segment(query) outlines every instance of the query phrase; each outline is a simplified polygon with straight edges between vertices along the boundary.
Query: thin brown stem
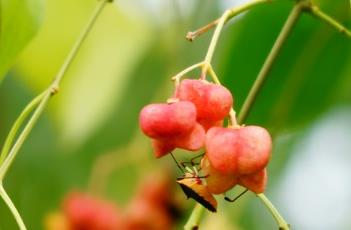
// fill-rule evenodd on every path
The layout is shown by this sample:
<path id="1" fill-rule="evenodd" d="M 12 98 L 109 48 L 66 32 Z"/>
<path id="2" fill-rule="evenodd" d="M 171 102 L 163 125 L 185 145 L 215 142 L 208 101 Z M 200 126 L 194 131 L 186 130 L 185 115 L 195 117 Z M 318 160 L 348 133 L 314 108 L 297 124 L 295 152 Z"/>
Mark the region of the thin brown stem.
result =
<path id="1" fill-rule="evenodd" d="M 191 42 L 197 37 L 205 33 L 216 26 L 218 23 L 220 19 L 216 19 L 210 23 L 194 31 L 191 31 L 186 34 L 186 39 Z"/>
<path id="2" fill-rule="evenodd" d="M 225 19 L 224 23 L 228 22 L 230 19 L 250 9 L 255 6 L 260 5 L 258 4 L 268 3 L 272 1 L 273 0 L 253 0 L 249 2 L 237 7 L 234 7 L 230 9 L 228 9 L 229 13 L 227 18 Z M 222 18 L 218 18 L 210 23 L 194 31 L 191 31 L 187 33 L 186 38 L 188 41 L 192 41 L 198 37 L 199 36 L 207 32 L 211 29 L 218 25 L 221 19 Z"/>

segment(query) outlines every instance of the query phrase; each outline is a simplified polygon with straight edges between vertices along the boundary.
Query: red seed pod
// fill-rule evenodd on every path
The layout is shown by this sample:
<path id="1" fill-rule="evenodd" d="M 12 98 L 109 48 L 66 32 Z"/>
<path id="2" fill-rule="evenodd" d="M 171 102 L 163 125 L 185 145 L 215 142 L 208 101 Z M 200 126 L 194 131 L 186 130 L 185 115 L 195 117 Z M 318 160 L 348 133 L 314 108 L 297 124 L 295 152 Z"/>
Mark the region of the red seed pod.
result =
<path id="1" fill-rule="evenodd" d="M 114 204 L 94 198 L 86 194 L 76 192 L 68 195 L 64 201 L 63 206 L 64 212 L 70 225 L 73 230 L 116 230 L 120 229 L 121 225 L 121 220 L 119 211 Z"/>
<path id="2" fill-rule="evenodd" d="M 200 120 L 221 121 L 228 115 L 230 110 L 233 105 L 233 98 L 230 91 L 223 86 L 211 83 L 205 80 L 196 80 L 186 79 L 181 82 L 178 93 L 180 100 L 185 101 L 190 101 L 195 104 L 197 111 L 197 118 Z"/>
<path id="3" fill-rule="evenodd" d="M 217 127 L 212 127 L 214 128 L 209 129 L 206 135 L 205 147 L 206 149 L 206 154 L 213 168 L 219 172 L 223 174 L 232 175 L 237 175 L 238 171 L 237 160 L 238 156 L 237 149 L 238 142 L 237 137 L 237 133 L 233 129 Z"/>
<path id="4" fill-rule="evenodd" d="M 204 146 L 206 134 L 204 128 L 200 125 L 198 124 L 197 123 L 192 131 L 192 132 L 187 135 L 179 137 L 180 138 L 175 138 L 174 141 L 176 147 L 191 151 L 196 151 L 200 149 Z"/>
<path id="5" fill-rule="evenodd" d="M 175 147 L 173 142 L 170 138 L 170 140 L 161 140 L 153 139 L 152 141 L 152 145 L 154 153 L 154 156 L 157 158 L 159 158 L 167 154 L 175 149 Z"/>
<path id="6" fill-rule="evenodd" d="M 204 156 L 201 161 L 201 168 L 203 172 L 206 177 L 207 186 L 210 193 L 215 194 L 220 194 L 224 193 L 232 188 L 237 184 L 238 180 L 236 176 L 228 174 L 223 174 L 214 169 L 211 165 L 206 156 Z"/>
<path id="7" fill-rule="evenodd" d="M 167 154 L 176 148 L 180 148 L 191 151 L 196 151 L 202 148 L 204 145 L 206 133 L 202 126 L 198 124 L 196 124 L 193 130 L 185 135 L 171 138 L 155 139 L 153 141 L 154 156 L 158 158 L 161 157 Z"/>
<path id="8" fill-rule="evenodd" d="M 265 168 L 269 161 L 272 149 L 272 140 L 267 130 L 261 127 L 257 126 L 246 126 L 248 127 L 243 127 L 238 130 L 242 143 L 242 147 L 238 159 L 239 174 L 251 174 L 260 171 Z"/>
<path id="9" fill-rule="evenodd" d="M 223 125 L 223 120 L 215 121 L 208 120 L 204 119 L 197 119 L 198 123 L 202 125 L 205 130 L 206 131 L 211 128 L 214 127 L 222 127 Z"/>
<path id="10" fill-rule="evenodd" d="M 268 170 L 264 169 L 252 175 L 247 175 L 239 177 L 239 181 L 238 183 L 244 187 L 248 188 L 248 189 L 257 194 L 262 193 L 266 190 L 265 189 L 267 182 L 268 177 L 267 175 L 267 171 Z"/>
<path id="11" fill-rule="evenodd" d="M 168 104 L 151 104 L 146 106 L 141 110 L 139 119 L 141 128 L 144 133 L 148 136 L 152 138 L 160 139 L 165 138 L 172 138 L 178 136 L 185 135 L 191 131 L 192 131 L 196 123 L 196 109 L 193 103 L 186 101 L 182 102 L 176 102 Z"/>
<path id="12" fill-rule="evenodd" d="M 206 135 L 206 142 L 205 144 L 208 158 L 213 168 L 223 174 L 240 175 L 247 175 L 255 173 L 263 169 L 268 163 L 271 154 L 272 142 L 269 133 L 263 128 L 256 126 L 246 126 L 248 127 L 230 128 L 226 128 L 214 127 L 209 130 Z"/>

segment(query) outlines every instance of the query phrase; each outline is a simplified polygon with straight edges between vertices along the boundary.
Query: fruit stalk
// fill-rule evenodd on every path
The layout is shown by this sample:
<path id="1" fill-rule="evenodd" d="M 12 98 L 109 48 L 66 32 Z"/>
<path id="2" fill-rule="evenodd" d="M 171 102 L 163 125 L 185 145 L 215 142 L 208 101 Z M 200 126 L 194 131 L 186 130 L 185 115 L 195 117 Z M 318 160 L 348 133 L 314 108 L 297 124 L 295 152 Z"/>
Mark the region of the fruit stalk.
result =
<path id="1" fill-rule="evenodd" d="M 184 227 L 184 230 L 189 230 L 198 229 L 200 221 L 202 218 L 204 214 L 205 209 L 201 205 L 197 203 L 194 208 L 188 221 Z"/>
<path id="2" fill-rule="evenodd" d="M 175 94 L 177 94 L 178 88 L 180 84 L 180 79 L 186 74 L 194 70 L 195 69 L 203 66 L 203 62 L 198 62 L 200 63 L 197 63 L 184 69 L 184 70 L 180 72 L 174 76 L 172 78 L 173 82 L 174 80 L 175 86 Z M 176 96 L 178 95 L 173 95 Z"/>
<path id="3" fill-rule="evenodd" d="M 0 195 L 3 200 L 7 206 L 8 206 L 12 213 L 18 225 L 20 230 L 26 230 L 26 227 L 18 211 L 10 198 L 3 187 L 2 183 L 1 182 L 0 189 Z"/>
<path id="4" fill-rule="evenodd" d="M 226 10 L 219 20 L 219 21 L 216 28 L 211 40 L 204 62 L 204 64 L 202 67 L 201 79 L 205 79 L 206 77 L 207 72 L 211 63 L 212 58 L 222 30 L 225 22 L 226 22 L 228 17 L 229 17 L 231 11 L 230 10 Z"/>
<path id="5" fill-rule="evenodd" d="M 224 22 L 225 23 L 231 19 L 232 18 L 258 5 L 265 3 L 269 3 L 273 0 L 253 0 L 249 2 L 236 7 L 234 7 L 228 10 L 229 12 L 228 16 Z M 188 32 L 186 36 L 186 40 L 192 41 L 197 37 L 208 31 L 220 23 L 221 18 L 218 18 L 210 23 L 194 31 Z"/>
<path id="6" fill-rule="evenodd" d="M 279 228 L 279 230 L 289 230 L 290 228 L 288 224 L 287 223 L 274 206 L 266 196 L 262 193 L 256 195 L 261 199 L 262 203 L 266 206 L 271 213 L 274 218 L 278 224 Z"/>

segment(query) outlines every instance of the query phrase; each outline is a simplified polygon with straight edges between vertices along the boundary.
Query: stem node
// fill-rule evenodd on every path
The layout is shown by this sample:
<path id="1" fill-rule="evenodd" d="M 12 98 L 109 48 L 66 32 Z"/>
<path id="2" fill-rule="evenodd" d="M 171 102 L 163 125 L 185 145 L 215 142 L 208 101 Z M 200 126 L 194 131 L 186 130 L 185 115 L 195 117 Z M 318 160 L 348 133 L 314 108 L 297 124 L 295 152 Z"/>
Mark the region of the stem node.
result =
<path id="1" fill-rule="evenodd" d="M 195 39 L 197 35 L 195 34 L 197 33 L 192 32 L 188 32 L 186 35 L 186 39 L 191 42 Z"/>
<path id="2" fill-rule="evenodd" d="M 50 90 L 52 96 L 57 94 L 59 91 L 59 87 L 57 86 L 52 86 Z"/>

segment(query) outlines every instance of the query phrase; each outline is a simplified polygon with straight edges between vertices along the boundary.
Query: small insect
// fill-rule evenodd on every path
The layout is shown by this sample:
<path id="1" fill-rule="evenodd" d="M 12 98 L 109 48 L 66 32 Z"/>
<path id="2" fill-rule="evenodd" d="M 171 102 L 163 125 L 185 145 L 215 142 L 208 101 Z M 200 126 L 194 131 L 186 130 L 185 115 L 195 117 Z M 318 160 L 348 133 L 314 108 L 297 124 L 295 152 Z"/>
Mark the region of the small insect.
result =
<path id="1" fill-rule="evenodd" d="M 177 178 L 177 182 L 187 197 L 187 198 L 191 198 L 193 199 L 202 205 L 210 211 L 212 212 L 216 212 L 217 208 L 217 202 L 213 195 L 209 192 L 207 186 L 203 184 L 203 183 L 200 176 L 195 172 L 188 172 L 184 174 L 184 177 Z M 188 170 L 190 170 L 189 167 Z"/>
<path id="2" fill-rule="evenodd" d="M 207 178 L 209 175 L 200 176 L 201 168 L 194 167 L 200 164 L 194 160 L 201 157 L 205 154 L 201 154 L 191 159 L 190 162 L 182 162 L 179 164 L 171 151 L 170 154 L 180 170 L 184 176 L 177 178 L 177 182 L 188 199 L 191 198 L 199 203 L 207 209 L 212 212 L 217 212 L 217 202 L 213 194 L 209 192 L 207 185 L 203 182 L 202 178 Z M 224 199 L 229 202 L 234 202 L 246 193 L 249 189 L 246 189 L 238 195 L 232 199 L 228 197 L 224 194 Z M 187 166 L 187 164 L 191 166 L 191 168 Z"/>
<path id="3" fill-rule="evenodd" d="M 204 155 L 202 154 L 190 160 L 190 162 L 183 162 L 179 164 L 171 152 L 172 157 L 182 172 L 184 176 L 177 178 L 177 182 L 189 200 L 190 197 L 199 203 L 212 212 L 216 212 L 217 208 L 217 202 L 213 195 L 208 190 L 207 186 L 203 183 L 202 178 L 206 178 L 206 176 L 199 176 L 199 170 L 194 166 L 198 164 L 194 162 L 195 159 Z M 191 164 L 193 169 L 186 166 L 187 163 Z"/>

